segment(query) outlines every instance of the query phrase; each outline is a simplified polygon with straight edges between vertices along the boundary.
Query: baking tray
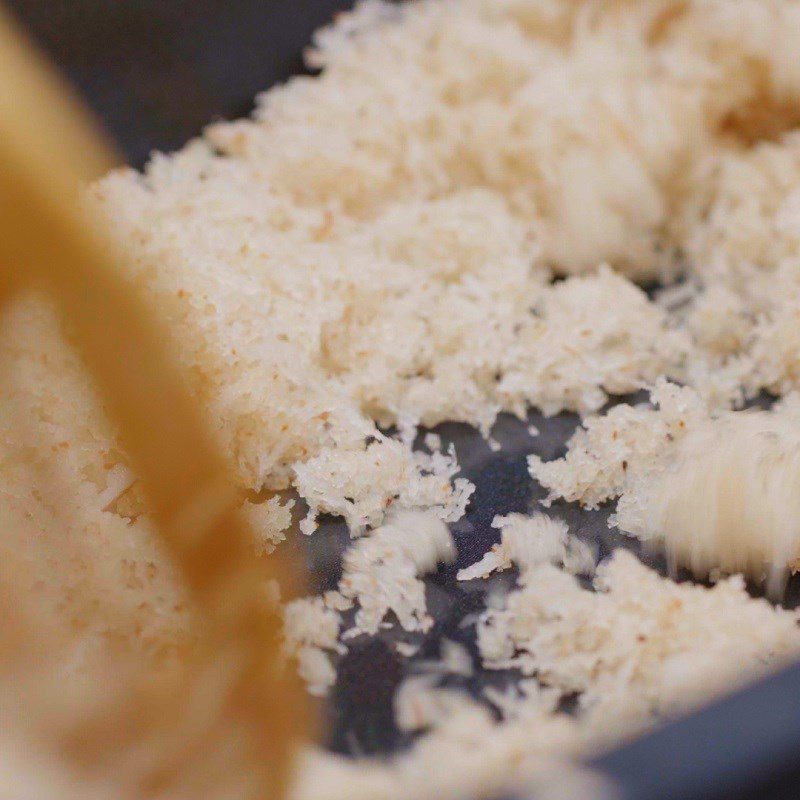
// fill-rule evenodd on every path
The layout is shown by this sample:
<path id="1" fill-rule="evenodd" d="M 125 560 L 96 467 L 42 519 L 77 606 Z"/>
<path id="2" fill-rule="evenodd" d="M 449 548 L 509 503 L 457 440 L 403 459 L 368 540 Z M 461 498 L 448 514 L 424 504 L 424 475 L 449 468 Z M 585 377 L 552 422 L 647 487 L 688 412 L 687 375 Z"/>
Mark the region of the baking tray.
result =
<path id="1" fill-rule="evenodd" d="M 81 90 L 133 166 L 141 166 L 152 149 L 175 150 L 212 120 L 247 115 L 256 93 L 303 70 L 301 53 L 314 30 L 351 4 L 338 0 L 125 0 L 11 0 L 10 7 Z M 458 583 L 455 572 L 477 560 L 499 536 L 491 524 L 494 515 L 530 511 L 545 494 L 526 473 L 526 456 L 534 452 L 548 460 L 561 454 L 579 419 L 567 413 L 546 419 L 533 412 L 527 423 L 503 414 L 492 433 L 502 447 L 493 451 L 470 426 L 448 423 L 435 428 L 445 444 L 454 443 L 463 472 L 477 486 L 465 518 L 452 526 L 459 560 L 426 579 L 428 606 L 436 621 L 431 631 L 416 638 L 421 648 L 412 659 L 399 658 L 392 645 L 399 632 L 386 630 L 377 637 L 355 639 L 338 665 L 338 678 L 325 707 L 327 747 L 344 754 L 387 754 L 407 748 L 414 739 L 395 728 L 391 703 L 395 689 L 419 661 L 438 657 L 443 638 L 464 644 L 479 667 L 473 626 L 461 626 L 462 619 L 480 609 L 491 581 L 514 582 L 512 571 L 483 582 Z M 713 798 L 774 800 L 800 797 L 800 667 L 793 667 L 596 760 L 592 765 L 616 780 L 620 797 L 632 800 Z M 642 553 L 638 544 L 607 525 L 612 506 L 589 512 L 568 503 L 555 503 L 553 509 L 579 537 L 595 543 L 601 557 L 620 546 L 631 550 L 663 575 L 666 563 L 656 554 Z M 339 578 L 341 555 L 350 538 L 342 521 L 324 519 L 319 533 L 296 543 L 307 562 L 313 590 L 333 588 Z M 516 678 L 513 672 L 476 670 L 474 677 L 450 676 L 447 680 L 479 698 L 485 685 L 502 685 Z M 796 605 L 799 595 L 796 581 L 785 600 Z M 527 430 L 530 423 L 541 431 L 534 439 Z"/>

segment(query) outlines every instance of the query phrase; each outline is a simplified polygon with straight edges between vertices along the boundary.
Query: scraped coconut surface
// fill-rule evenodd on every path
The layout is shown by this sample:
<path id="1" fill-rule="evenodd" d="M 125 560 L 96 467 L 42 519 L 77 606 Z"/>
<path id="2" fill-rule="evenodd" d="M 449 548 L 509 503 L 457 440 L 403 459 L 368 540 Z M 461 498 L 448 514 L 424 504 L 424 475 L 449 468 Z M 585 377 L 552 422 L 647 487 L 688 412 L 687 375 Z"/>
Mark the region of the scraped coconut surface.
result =
<path id="1" fill-rule="evenodd" d="M 497 793 L 534 782 L 549 765 L 605 747 L 799 654 L 795 614 L 750 597 L 737 577 L 710 588 L 675 583 L 623 554 L 586 544 L 580 507 L 606 513 L 619 497 L 619 525 L 706 569 L 763 571 L 796 558 L 792 485 L 775 476 L 747 484 L 765 467 L 797 461 L 791 394 L 800 388 L 800 269 L 799 6 L 788 0 L 563 0 L 423 0 L 399 5 L 368 1 L 317 35 L 307 59 L 321 74 L 296 79 L 261 96 L 252 119 L 213 125 L 177 155 L 156 155 L 143 173 L 119 170 L 89 188 L 85 202 L 108 222 L 131 261 L 128 281 L 165 317 L 175 358 L 235 467 L 245 509 L 259 531 L 254 554 L 293 545 L 329 515 L 341 517 L 354 539 L 321 595 L 286 606 L 286 649 L 316 694 L 337 687 L 337 668 L 364 642 L 392 634 L 392 664 L 429 662 L 424 637 L 436 629 L 435 589 L 455 583 L 484 586 L 479 605 L 458 622 L 475 634 L 472 677 L 459 656 L 451 680 L 469 681 L 513 667 L 529 675 L 467 695 L 426 676 L 403 689 L 395 707 L 414 746 L 389 761 L 308 751 L 296 798 L 456 796 Z M 0 505 L 3 556 L 22 608 L 35 598 L 51 628 L 79 633 L 79 642 L 42 681 L 96 677 L 108 651 L 136 653 L 163 669 L 192 646 L 197 621 L 153 535 L 147 504 L 115 431 L 46 299 L 19 296 L 1 320 Z M 464 475 L 443 434 L 417 438 L 417 429 L 448 422 L 468 423 L 485 436 L 501 470 L 532 456 L 504 506 L 482 518 L 483 491 Z M 542 435 L 515 450 L 498 432 L 507 416 L 531 414 Z M 718 516 L 737 508 L 765 524 L 763 538 L 748 542 Z M 3 702 L 10 706 L 28 661 L 3 663 Z M 686 473 L 712 482 L 716 504 L 690 515 L 696 486 Z M 46 742 L 53 715 L 31 713 L 19 736 Z M 778 409 L 751 414 L 740 409 L 765 393 L 788 397 Z M 566 411 L 582 416 L 564 451 L 547 433 L 565 427 Z M 578 693 L 578 709 L 566 715 L 559 699 Z M 712 458 L 709 479 L 696 455 Z"/>

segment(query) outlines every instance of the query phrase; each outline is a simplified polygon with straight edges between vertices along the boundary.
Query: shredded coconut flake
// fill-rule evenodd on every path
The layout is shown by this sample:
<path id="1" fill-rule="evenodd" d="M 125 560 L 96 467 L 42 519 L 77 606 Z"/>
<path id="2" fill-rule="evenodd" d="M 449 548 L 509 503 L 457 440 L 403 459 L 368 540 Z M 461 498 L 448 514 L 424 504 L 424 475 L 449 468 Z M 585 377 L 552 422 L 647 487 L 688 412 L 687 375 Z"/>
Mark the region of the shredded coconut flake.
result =
<path id="1" fill-rule="evenodd" d="M 419 577 L 434 570 L 439 563 L 451 563 L 455 558 L 455 549 L 450 532 L 440 518 L 429 512 L 405 512 L 395 512 L 385 524 L 351 546 L 344 556 L 344 574 L 338 586 L 343 597 L 357 599 L 358 605 L 354 628 L 347 632 L 348 636 L 377 632 L 387 613 L 391 610 L 406 631 L 428 630 L 434 620 L 426 613 L 425 588 Z"/>
<path id="2" fill-rule="evenodd" d="M 540 564 L 549 563 L 561 566 L 568 572 L 574 574 L 590 574 L 594 568 L 595 560 L 591 550 L 586 543 L 569 536 L 567 525 L 561 520 L 538 513 L 530 517 L 520 514 L 495 517 L 491 525 L 501 530 L 501 543 L 495 546 L 478 562 L 458 572 L 458 580 L 467 580 L 486 577 L 494 571 L 509 568 L 513 562 L 524 570 Z"/>

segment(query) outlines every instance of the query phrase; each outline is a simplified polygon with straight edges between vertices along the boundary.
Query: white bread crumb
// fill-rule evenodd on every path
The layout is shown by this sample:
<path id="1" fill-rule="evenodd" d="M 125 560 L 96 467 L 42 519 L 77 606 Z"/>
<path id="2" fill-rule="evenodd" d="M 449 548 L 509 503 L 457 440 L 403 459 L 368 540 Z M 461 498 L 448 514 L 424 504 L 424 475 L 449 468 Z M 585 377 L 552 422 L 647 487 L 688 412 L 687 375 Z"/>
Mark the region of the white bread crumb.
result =
<path id="1" fill-rule="evenodd" d="M 513 562 L 523 570 L 542 564 L 549 563 L 562 567 L 570 574 L 591 574 L 594 568 L 595 559 L 590 548 L 584 542 L 569 536 L 568 527 L 562 520 L 539 513 L 529 517 L 521 514 L 514 513 L 507 516 L 496 516 L 491 525 L 501 531 L 501 543 L 493 547 L 479 562 L 459 571 L 458 580 L 466 580 L 488 577 L 493 571 L 508 569 Z"/>
<path id="2" fill-rule="evenodd" d="M 393 612 L 401 626 L 408 631 L 428 631 L 433 621 L 426 612 L 425 587 L 419 577 L 434 570 L 439 563 L 451 563 L 455 557 L 455 549 L 451 535 L 445 524 L 432 512 L 394 512 L 384 525 L 352 544 L 344 555 L 344 574 L 338 585 L 341 595 L 359 602 L 354 628 L 347 632 L 348 637 L 364 633 L 375 634 L 389 610 Z"/>

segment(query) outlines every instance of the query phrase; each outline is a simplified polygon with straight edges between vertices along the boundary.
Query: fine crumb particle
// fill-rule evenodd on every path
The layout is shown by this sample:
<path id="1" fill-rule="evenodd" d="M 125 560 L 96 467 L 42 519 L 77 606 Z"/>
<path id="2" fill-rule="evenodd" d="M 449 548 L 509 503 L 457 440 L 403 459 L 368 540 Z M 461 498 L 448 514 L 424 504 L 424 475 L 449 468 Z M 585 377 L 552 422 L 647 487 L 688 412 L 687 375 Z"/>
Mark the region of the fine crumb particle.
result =
<path id="1" fill-rule="evenodd" d="M 298 527 L 299 527 L 300 532 L 307 536 L 311 536 L 317 529 L 317 514 L 314 510 L 310 510 L 300 522 Z"/>
<path id="2" fill-rule="evenodd" d="M 440 435 L 432 432 L 427 432 L 424 438 L 424 445 L 429 451 L 433 452 L 442 450 L 442 440 Z"/>
<path id="3" fill-rule="evenodd" d="M 594 571 L 595 559 L 591 549 L 587 544 L 569 535 L 568 526 L 561 520 L 539 513 L 529 517 L 515 513 L 507 516 L 496 516 L 491 525 L 501 531 L 501 543 L 493 547 L 479 562 L 459 571 L 458 580 L 467 580 L 488 577 L 492 572 L 507 569 L 514 563 L 524 570 L 540 564 L 549 563 L 563 567 L 567 573 L 588 575 Z"/>
<path id="4" fill-rule="evenodd" d="M 241 508 L 247 517 L 251 527 L 257 538 L 254 544 L 256 552 L 260 555 L 271 553 L 279 543 L 286 538 L 285 532 L 292 524 L 292 510 L 296 502 L 291 499 L 283 503 L 280 497 L 276 495 L 261 503 L 246 501 Z"/>
<path id="5" fill-rule="evenodd" d="M 437 687 L 438 676 L 423 675 L 406 678 L 396 693 L 394 702 L 396 724 L 401 731 L 418 731 L 428 729 L 447 719 L 460 710 L 471 705 L 472 701 L 461 691 Z"/>
<path id="6" fill-rule="evenodd" d="M 345 597 L 357 601 L 358 607 L 353 628 L 346 633 L 347 638 L 363 633 L 375 634 L 389 611 L 393 612 L 401 626 L 408 631 L 427 631 L 434 620 L 426 613 L 425 588 L 420 576 L 435 570 L 438 563 L 451 563 L 455 558 L 455 547 L 449 530 L 438 516 L 430 512 L 399 511 L 391 515 L 386 523 L 368 535 L 354 542 L 344 555 L 344 572 L 339 584 L 339 591 Z"/>
<path id="7" fill-rule="evenodd" d="M 659 379 L 650 394 L 653 405 L 642 404 L 634 406 L 624 403 L 612 407 L 606 414 L 588 417 L 569 440 L 567 453 L 563 458 L 547 462 L 535 455 L 529 456 L 528 463 L 531 476 L 550 491 L 545 503 L 561 498 L 592 508 L 620 495 L 638 468 L 646 468 L 658 459 L 691 429 L 709 418 L 708 408 L 694 390 Z"/>
<path id="8" fill-rule="evenodd" d="M 284 649 L 287 655 L 295 657 L 300 676 L 307 684 L 309 692 L 314 695 L 324 695 L 335 682 L 336 673 L 328 653 L 344 653 L 346 648 L 338 642 L 341 623 L 341 617 L 338 611 L 328 605 L 323 597 L 308 597 L 286 603 L 284 607 Z"/>
<path id="9" fill-rule="evenodd" d="M 395 648 L 396 652 L 405 658 L 410 658 L 416 655 L 420 649 L 420 645 L 401 641 L 395 644 Z"/>

